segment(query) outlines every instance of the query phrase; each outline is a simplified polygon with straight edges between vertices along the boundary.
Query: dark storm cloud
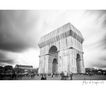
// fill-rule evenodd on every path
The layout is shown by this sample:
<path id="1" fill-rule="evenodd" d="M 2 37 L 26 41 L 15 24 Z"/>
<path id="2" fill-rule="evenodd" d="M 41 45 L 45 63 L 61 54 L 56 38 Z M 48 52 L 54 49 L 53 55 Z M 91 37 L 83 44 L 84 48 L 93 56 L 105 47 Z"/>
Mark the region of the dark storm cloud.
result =
<path id="1" fill-rule="evenodd" d="M 91 66 L 101 68 L 105 68 L 106 70 L 106 65 L 102 63 L 94 63 L 96 64 L 91 64 Z M 106 63 L 106 62 L 105 61 L 105 63 Z"/>
<path id="2" fill-rule="evenodd" d="M 106 31 L 106 15 L 106 10 L 89 10 L 85 12 L 88 13 L 90 15 L 95 15 L 96 19 L 95 23 L 96 21 L 96 23 L 100 23 L 101 28 L 101 32 L 104 31 Z M 103 48 L 101 49 L 106 49 L 106 32 L 105 33 L 102 39 L 99 43 L 99 46 L 97 46 Z"/>
<path id="3" fill-rule="evenodd" d="M 4 51 L 0 51 L 0 65 L 3 64 L 14 64 L 16 62 L 14 60 L 7 58 Z"/>
<path id="4" fill-rule="evenodd" d="M 4 59 L 5 58 L 5 54 L 1 52 L 0 53 L 0 59 Z"/>
<path id="5" fill-rule="evenodd" d="M 100 55 L 95 62 L 90 65 L 95 67 L 102 68 L 106 68 L 106 10 L 89 10 L 85 12 L 90 16 L 92 16 L 96 18 L 95 21 L 96 24 L 100 26 L 101 29 L 99 30 L 102 32 L 104 32 L 102 36 L 101 40 L 100 40 L 97 42 L 98 44 L 99 45 L 95 47 L 100 50 L 99 52 L 100 54 L 98 55 Z"/>
<path id="6" fill-rule="evenodd" d="M 37 10 L 36 13 L 31 12 L 33 11 L 21 10 L 0 10 L 0 49 L 4 50 L 15 51 L 15 52 L 24 50 L 25 49 L 31 47 L 36 47 L 37 34 L 36 27 L 39 17 L 39 13 Z M 35 36 L 32 35 L 32 33 L 35 33 Z"/>
<path id="7" fill-rule="evenodd" d="M 19 42 L 20 43 L 16 42 L 18 43 L 0 43 L 0 48 L 3 50 L 12 51 L 19 52 L 29 47 L 24 44 Z"/>
<path id="8" fill-rule="evenodd" d="M 106 10 L 96 10 L 98 11 L 93 11 L 97 14 L 98 14 L 97 20 L 99 21 L 97 22 L 101 22 L 102 31 L 103 30 L 105 30 L 106 32 Z M 103 36 L 103 37 L 100 43 L 101 43 L 101 45 L 102 49 L 106 49 L 106 33 L 105 31 L 105 36 Z"/>
<path id="9" fill-rule="evenodd" d="M 14 64 L 15 63 L 14 60 L 12 60 L 6 59 L 8 60 L 4 59 L 2 60 L 0 60 L 0 65 L 1 63 L 4 64 Z"/>

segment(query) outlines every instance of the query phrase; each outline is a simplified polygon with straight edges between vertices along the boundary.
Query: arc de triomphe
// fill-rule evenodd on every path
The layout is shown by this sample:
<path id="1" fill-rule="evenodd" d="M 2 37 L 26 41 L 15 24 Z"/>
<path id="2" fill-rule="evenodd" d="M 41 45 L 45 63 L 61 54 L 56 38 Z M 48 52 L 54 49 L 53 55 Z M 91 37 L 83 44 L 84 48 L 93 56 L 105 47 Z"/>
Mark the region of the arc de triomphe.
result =
<path id="1" fill-rule="evenodd" d="M 84 73 L 85 71 L 84 67 L 83 52 L 82 44 L 84 40 L 82 35 L 72 24 L 68 23 L 55 30 L 42 37 L 41 38 L 39 42 L 40 52 L 39 69 L 39 73 L 48 73 L 46 74 L 53 73 L 59 73 L 63 72 L 72 73 Z"/>

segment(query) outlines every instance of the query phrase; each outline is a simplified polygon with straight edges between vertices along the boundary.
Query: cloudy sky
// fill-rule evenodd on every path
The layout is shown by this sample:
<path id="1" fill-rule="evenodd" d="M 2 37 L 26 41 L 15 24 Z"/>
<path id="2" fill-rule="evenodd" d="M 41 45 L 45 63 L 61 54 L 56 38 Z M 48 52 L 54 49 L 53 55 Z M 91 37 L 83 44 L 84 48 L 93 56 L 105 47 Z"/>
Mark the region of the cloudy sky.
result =
<path id="1" fill-rule="evenodd" d="M 106 11 L 102 10 L 0 10 L 0 65 L 13 65 L 18 64 L 33 65 L 34 67 L 38 67 L 39 63 L 39 51 L 38 42 L 41 37 L 42 36 L 65 24 L 69 22 L 75 26 L 78 30 L 80 30 L 85 40 L 83 44 L 84 53 L 84 57 L 85 67 L 91 67 L 106 68 L 106 29 Z"/>

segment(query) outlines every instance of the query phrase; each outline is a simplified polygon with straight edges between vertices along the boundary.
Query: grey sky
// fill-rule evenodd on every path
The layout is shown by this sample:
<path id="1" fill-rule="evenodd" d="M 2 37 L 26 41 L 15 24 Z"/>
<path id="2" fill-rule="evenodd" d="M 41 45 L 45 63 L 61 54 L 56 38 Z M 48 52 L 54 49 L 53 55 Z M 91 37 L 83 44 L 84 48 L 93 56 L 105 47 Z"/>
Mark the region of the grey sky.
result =
<path id="1" fill-rule="evenodd" d="M 105 68 L 106 64 L 106 39 L 106 15 L 106 11 L 102 10 L 94 10 L 96 11 L 90 10 L 34 10 L 30 11 L 26 10 L 16 10 L 12 11 L 5 10 L 1 10 L 0 13 L 0 60 L 1 58 L 0 63 L 1 65 L 8 64 L 17 64 L 15 63 L 24 64 L 31 64 L 36 66 L 34 67 L 37 67 L 39 62 L 39 50 L 38 45 L 37 45 L 40 38 L 42 36 L 65 24 L 69 22 L 75 26 L 76 28 L 80 30 L 85 40 L 83 44 L 84 52 L 84 56 L 85 66 L 88 67 L 96 67 Z"/>

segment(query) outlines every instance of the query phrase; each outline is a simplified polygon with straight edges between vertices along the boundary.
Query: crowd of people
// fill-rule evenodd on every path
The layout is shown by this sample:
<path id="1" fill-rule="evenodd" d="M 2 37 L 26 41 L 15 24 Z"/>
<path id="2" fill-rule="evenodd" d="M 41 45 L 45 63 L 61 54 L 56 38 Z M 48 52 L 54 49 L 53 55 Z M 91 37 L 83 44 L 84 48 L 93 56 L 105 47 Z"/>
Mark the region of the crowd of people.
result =
<path id="1" fill-rule="evenodd" d="M 61 80 L 72 80 L 73 73 L 72 75 L 72 73 L 70 74 L 66 72 L 62 72 L 61 74 L 54 73 L 50 74 L 46 74 L 42 73 L 43 74 L 38 74 L 38 70 L 27 70 L 27 73 L 26 70 L 22 69 L 16 69 L 11 66 L 6 66 L 4 67 L 0 67 L 0 80 L 17 80 L 26 79 L 30 80 L 28 79 L 33 79 L 37 77 L 39 77 L 40 80 L 48 80 L 48 77 L 53 80 L 53 79 L 57 78 L 61 78 Z"/>
<path id="2" fill-rule="evenodd" d="M 57 77 L 60 76 L 61 78 L 61 80 L 72 80 L 73 79 L 72 76 L 73 78 L 73 73 L 70 74 L 66 73 L 62 73 L 58 75 L 59 74 L 53 74 L 55 73 L 51 74 L 51 78 L 53 78 L 57 76 Z M 41 76 L 41 80 L 47 80 L 47 75 L 46 74 L 42 74 Z"/>
<path id="3" fill-rule="evenodd" d="M 49 74 L 51 75 L 45 74 L 30 74 L 32 73 L 24 74 L 18 74 L 12 73 L 14 74 L 6 74 L 0 75 L 0 80 L 25 80 L 23 79 L 27 80 L 31 80 L 35 79 L 36 80 L 35 78 L 39 77 L 38 81 L 39 80 L 48 80 L 49 77 L 49 80 L 55 80 L 55 78 L 59 78 L 59 80 L 72 80 L 73 78 L 72 79 L 73 75 L 74 74 L 67 74 L 63 73 L 59 74 Z"/>

